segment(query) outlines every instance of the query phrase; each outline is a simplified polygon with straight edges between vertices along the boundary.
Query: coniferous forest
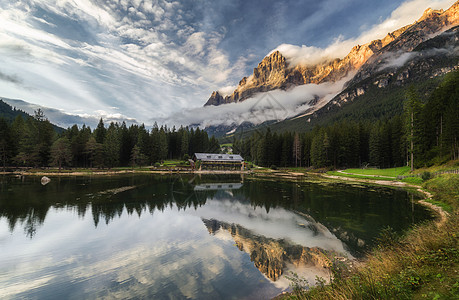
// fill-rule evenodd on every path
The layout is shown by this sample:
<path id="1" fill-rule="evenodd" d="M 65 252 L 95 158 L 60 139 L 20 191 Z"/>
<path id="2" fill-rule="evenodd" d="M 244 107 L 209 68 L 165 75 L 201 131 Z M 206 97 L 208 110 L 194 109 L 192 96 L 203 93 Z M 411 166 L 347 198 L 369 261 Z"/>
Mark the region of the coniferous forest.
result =
<path id="1" fill-rule="evenodd" d="M 0 150 L 2 165 L 7 166 L 39 167 L 54 166 L 60 167 L 67 166 L 75 167 L 108 168 L 123 166 L 146 166 L 169 159 L 185 159 L 196 152 L 212 151 L 218 151 L 219 147 L 218 141 L 214 137 L 209 138 L 206 132 L 198 128 L 192 129 L 181 127 L 178 130 L 164 126 L 159 127 L 155 124 L 151 130 L 147 130 L 144 125 L 133 124 L 128 127 L 125 123 L 120 124 L 112 122 L 106 127 L 102 119 L 94 130 L 86 126 L 79 128 L 76 124 L 59 135 L 54 131 L 51 124 L 39 109 L 34 116 L 25 119 L 21 116 L 17 116 L 11 124 L 0 118 Z"/>
<path id="2" fill-rule="evenodd" d="M 326 167 L 356 167 L 368 165 L 382 168 L 407 165 L 413 160 L 415 167 L 439 163 L 459 158 L 459 71 L 449 73 L 429 97 L 419 95 L 413 86 L 407 92 L 404 100 L 404 113 L 385 120 L 369 121 L 345 120 L 323 127 L 315 127 L 312 131 L 300 134 L 292 132 L 274 133 L 269 129 L 257 132 L 248 138 L 233 141 L 233 151 L 242 155 L 246 160 L 262 166 L 277 166 L 282 167 L 297 166 L 321 168 Z M 213 137 L 209 138 L 204 130 L 185 127 L 176 128 L 160 127 L 155 124 L 151 130 L 147 130 L 144 125 L 131 125 L 112 123 L 106 126 L 102 119 L 94 130 L 86 126 L 79 128 L 76 124 L 58 135 L 41 110 L 37 110 L 34 117 L 23 117 L 23 113 L 11 121 L 0 117 L 0 160 L 3 167 L 17 166 L 30 167 L 62 166 L 106 168 L 125 166 L 146 166 L 168 159 L 186 159 L 196 152 L 218 152 L 220 148 L 218 141 Z"/>

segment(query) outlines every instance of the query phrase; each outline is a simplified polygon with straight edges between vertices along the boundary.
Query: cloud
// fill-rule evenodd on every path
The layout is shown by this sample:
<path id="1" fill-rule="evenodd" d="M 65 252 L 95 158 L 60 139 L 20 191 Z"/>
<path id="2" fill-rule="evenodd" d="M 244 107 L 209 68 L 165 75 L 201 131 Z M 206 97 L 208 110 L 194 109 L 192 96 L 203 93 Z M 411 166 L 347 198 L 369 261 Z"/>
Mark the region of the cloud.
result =
<path id="1" fill-rule="evenodd" d="M 256 94 L 254 97 L 238 103 L 233 103 L 217 106 L 208 106 L 185 110 L 171 117 L 160 121 L 173 125 L 193 124 L 202 127 L 221 125 L 239 125 L 245 122 L 250 122 L 254 124 L 259 124 L 268 120 L 281 120 L 296 116 L 312 106 L 308 103 L 315 98 L 320 98 L 322 103 L 326 103 L 342 90 L 344 83 L 353 76 L 349 76 L 337 82 L 333 83 L 309 84 L 298 86 L 286 91 L 282 90 L 274 90 L 269 92 Z"/>
<path id="2" fill-rule="evenodd" d="M 9 75 L 4 73 L 0 71 L 0 80 L 1 80 L 12 83 L 22 85 L 23 81 L 22 79 L 15 75 Z"/>
<path id="3" fill-rule="evenodd" d="M 218 91 L 222 97 L 228 96 L 232 94 L 233 92 L 237 87 L 238 86 L 225 86 L 227 87 L 220 88 Z"/>
<path id="4" fill-rule="evenodd" d="M 418 53 L 414 52 L 408 52 L 410 53 L 402 52 L 400 53 L 385 53 L 384 57 L 379 58 L 384 61 L 383 65 L 377 70 L 379 71 L 388 68 L 397 68 L 403 66 L 406 62 L 410 60 L 414 57 L 418 55 Z"/>

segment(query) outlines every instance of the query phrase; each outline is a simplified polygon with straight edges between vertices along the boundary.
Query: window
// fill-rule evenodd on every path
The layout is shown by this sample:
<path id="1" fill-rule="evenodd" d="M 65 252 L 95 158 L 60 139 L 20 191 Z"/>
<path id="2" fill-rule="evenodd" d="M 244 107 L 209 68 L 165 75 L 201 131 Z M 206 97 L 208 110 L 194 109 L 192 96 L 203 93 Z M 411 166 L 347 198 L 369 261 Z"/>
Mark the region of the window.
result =
<path id="1" fill-rule="evenodd" d="M 211 155 L 208 155 L 207 158 L 210 159 L 211 159 Z"/>
<path id="2" fill-rule="evenodd" d="M 223 157 L 222 156 L 218 156 L 218 158 L 222 159 Z"/>

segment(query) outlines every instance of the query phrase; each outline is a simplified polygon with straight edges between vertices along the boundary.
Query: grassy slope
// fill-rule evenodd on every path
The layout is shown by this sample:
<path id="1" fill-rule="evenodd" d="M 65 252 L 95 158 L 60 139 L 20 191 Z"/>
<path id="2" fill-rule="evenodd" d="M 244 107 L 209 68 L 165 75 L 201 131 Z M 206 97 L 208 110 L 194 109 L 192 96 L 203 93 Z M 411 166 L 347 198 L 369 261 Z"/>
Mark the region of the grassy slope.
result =
<path id="1" fill-rule="evenodd" d="M 399 238 L 389 231 L 384 232 L 380 238 L 380 246 L 373 250 L 363 267 L 350 271 L 344 266 L 332 261 L 331 268 L 336 277 L 329 286 L 319 285 L 306 291 L 301 280 L 294 281 L 295 292 L 288 297 L 295 299 L 456 299 L 459 294 L 459 250 L 458 246 L 459 214 L 459 175 L 448 174 L 437 177 L 425 182 L 423 186 L 434 194 L 434 199 L 451 207 L 452 213 L 446 222 L 437 224 L 433 223 L 423 224 L 416 226 L 403 237 Z"/>
<path id="2" fill-rule="evenodd" d="M 348 169 L 344 170 L 344 172 L 357 174 L 368 175 L 390 176 L 396 177 L 396 176 L 408 174 L 410 170 L 410 168 L 405 166 L 405 167 L 392 168 L 382 169 L 374 169 L 368 168 L 370 169 Z"/>

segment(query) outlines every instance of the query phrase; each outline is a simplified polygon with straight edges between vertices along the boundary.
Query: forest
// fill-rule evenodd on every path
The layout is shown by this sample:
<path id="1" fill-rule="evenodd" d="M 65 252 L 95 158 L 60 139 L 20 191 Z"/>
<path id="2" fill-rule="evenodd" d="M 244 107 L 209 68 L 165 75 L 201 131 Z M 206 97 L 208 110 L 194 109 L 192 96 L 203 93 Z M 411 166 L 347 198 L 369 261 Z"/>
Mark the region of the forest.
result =
<path id="1" fill-rule="evenodd" d="M 39 167 L 56 166 L 60 168 L 66 166 L 88 168 L 109 168 L 123 166 L 142 166 L 151 165 L 169 159 L 186 159 L 196 152 L 213 151 L 219 151 L 220 147 L 217 140 L 213 137 L 209 138 L 206 132 L 197 128 L 180 127 L 178 130 L 164 126 L 159 127 L 155 124 L 151 130 L 147 130 L 144 125 L 133 124 L 128 127 L 124 122 L 120 124 L 112 122 L 106 127 L 102 119 L 94 130 L 84 125 L 80 129 L 76 124 L 59 134 L 54 131 L 52 125 L 45 117 L 42 111 L 37 110 L 34 117 L 24 118 L 19 114 L 10 125 L 5 119 L 0 118 L 0 158 L 4 167 L 16 166 L 23 167 Z"/>
<path id="2" fill-rule="evenodd" d="M 299 133 L 292 132 L 274 133 L 269 129 L 256 131 L 248 138 L 233 141 L 233 153 L 240 153 L 246 160 L 261 166 L 274 167 L 287 167 L 296 166 L 320 168 L 327 167 L 336 168 L 370 166 L 385 168 L 406 165 L 413 161 L 413 167 L 436 164 L 459 158 L 459 70 L 446 75 L 438 87 L 428 96 L 419 95 L 414 86 L 409 88 L 404 99 L 404 113 L 391 118 L 374 122 L 353 120 L 344 120 L 325 126 L 317 126 L 311 132 Z M 143 125 L 132 124 L 128 127 L 124 122 L 120 124 L 112 122 L 106 127 L 102 119 L 94 130 L 84 125 L 80 129 L 76 124 L 58 135 L 41 110 L 36 110 L 34 117 L 19 115 L 12 121 L 0 117 L 0 160 L 3 167 L 39 167 L 56 166 L 60 167 L 108 168 L 124 166 L 141 166 L 152 165 L 168 159 L 186 159 L 196 152 L 220 152 L 220 145 L 216 138 L 208 136 L 205 130 L 183 127 L 178 128 L 154 125 L 150 131 Z"/>

